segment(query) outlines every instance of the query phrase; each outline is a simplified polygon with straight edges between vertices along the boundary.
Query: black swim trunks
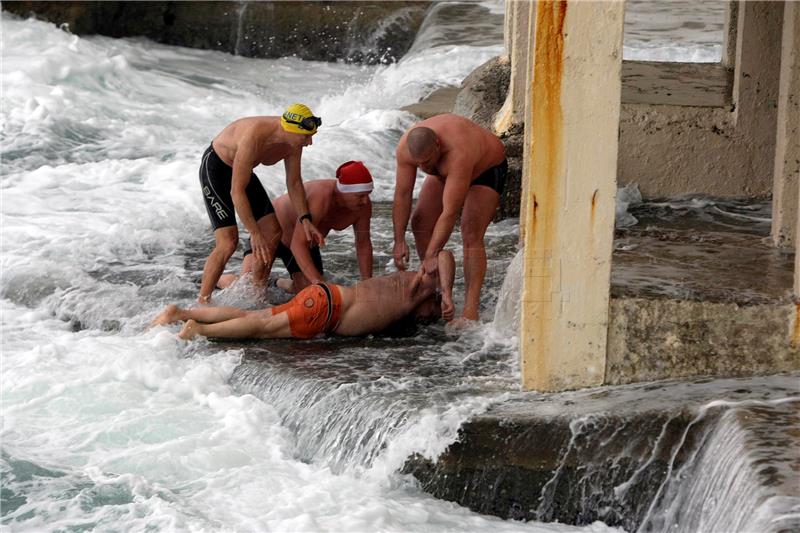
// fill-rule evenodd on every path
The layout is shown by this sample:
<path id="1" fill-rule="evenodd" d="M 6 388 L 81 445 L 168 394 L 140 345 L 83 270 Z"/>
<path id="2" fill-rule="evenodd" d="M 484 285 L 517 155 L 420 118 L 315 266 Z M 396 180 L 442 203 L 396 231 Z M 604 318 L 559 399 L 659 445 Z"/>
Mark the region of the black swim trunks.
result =
<path id="1" fill-rule="evenodd" d="M 502 195 L 506 184 L 508 167 L 508 163 L 505 158 L 502 163 L 485 171 L 472 182 L 471 186 L 478 185 L 483 185 L 491 188 Z"/>
<path id="2" fill-rule="evenodd" d="M 276 250 L 276 256 L 281 259 L 290 275 L 302 272 L 290 248 L 287 247 L 281 242 Z M 313 245 L 310 249 L 310 254 L 314 265 L 321 274 L 324 274 L 324 270 L 319 247 Z"/>
<path id="3" fill-rule="evenodd" d="M 302 272 L 293 254 L 290 249 L 280 242 L 277 247 L 275 255 L 282 260 L 283 263 L 290 275 Z M 310 249 L 310 254 L 314 265 L 321 274 L 324 274 L 324 270 L 319 247 L 313 245 Z M 249 240 L 248 241 L 244 255 L 245 256 L 252 253 L 252 249 Z"/>
<path id="4" fill-rule="evenodd" d="M 219 158 L 212 145 L 204 152 L 199 172 L 200 182 L 206 208 L 213 230 L 236 225 L 235 213 L 231 194 L 232 168 Z M 256 221 L 264 216 L 274 212 L 272 204 L 266 192 L 257 177 L 255 173 L 251 173 L 251 179 L 245 191 L 254 217 Z"/>

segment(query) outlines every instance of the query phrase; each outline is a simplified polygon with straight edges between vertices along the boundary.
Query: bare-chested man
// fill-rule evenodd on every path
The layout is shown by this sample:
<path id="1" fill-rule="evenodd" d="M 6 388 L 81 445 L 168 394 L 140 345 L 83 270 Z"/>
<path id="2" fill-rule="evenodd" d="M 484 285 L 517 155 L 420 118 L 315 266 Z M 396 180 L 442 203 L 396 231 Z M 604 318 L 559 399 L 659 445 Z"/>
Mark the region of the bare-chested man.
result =
<path id="1" fill-rule="evenodd" d="M 418 278 L 436 271 L 438 253 L 448 242 L 460 210 L 466 292 L 463 319 L 478 320 L 481 288 L 485 277 L 487 264 L 484 240 L 485 232 L 496 211 L 506 180 L 507 166 L 503 144 L 493 133 L 463 117 L 451 114 L 441 114 L 419 122 L 402 136 L 396 151 L 397 167 L 393 214 L 394 236 L 394 259 L 398 269 L 405 269 L 409 254 L 405 234 L 410 217 L 418 255 L 422 262 Z M 412 194 L 418 168 L 427 174 L 412 216 Z"/>
<path id="2" fill-rule="evenodd" d="M 362 280 L 372 277 L 373 263 L 373 251 L 370 233 L 370 224 L 372 213 L 370 194 L 373 189 L 373 179 L 367 167 L 361 161 L 347 161 L 336 170 L 336 179 L 315 180 L 305 183 L 309 211 L 316 226 L 325 238 L 331 230 L 340 231 L 352 226 L 354 231 L 356 254 Z M 307 241 L 302 227 L 297 224 L 298 216 L 287 194 L 276 199 L 273 205 L 283 233 L 275 253 L 283 262 L 291 277 L 291 281 L 279 280 L 278 286 L 287 292 L 295 293 L 313 283 L 324 282 L 324 271 L 319 246 Z M 224 288 L 236 280 L 236 275 L 228 274 L 220 278 L 219 286 Z M 242 268 L 242 274 L 251 271 L 251 255 L 246 255 Z"/>
<path id="3" fill-rule="evenodd" d="M 155 318 L 153 325 L 163 325 L 179 321 L 187 321 L 178 336 L 189 340 L 197 335 L 219 338 L 292 338 L 307 339 L 322 335 L 359 336 L 380 332 L 411 314 L 419 307 L 425 305 L 441 291 L 440 311 L 443 318 L 450 321 L 454 315 L 452 288 L 455 267 L 453 255 L 448 250 L 438 253 L 438 276 L 425 272 L 418 278 L 416 273 L 403 271 L 362 281 L 351 287 L 328 284 L 309 285 L 287 303 L 280 306 L 254 311 L 248 311 L 233 307 L 203 307 L 186 310 L 171 304 Z M 413 282 L 418 279 L 418 284 L 412 289 Z"/>
<path id="4" fill-rule="evenodd" d="M 303 231 L 307 241 L 322 242 L 322 236 L 311 220 L 301 176 L 301 158 L 303 148 L 312 144 L 312 138 L 321 122 L 304 104 L 291 104 L 281 117 L 267 116 L 242 118 L 225 127 L 214 139 L 203 155 L 200 171 L 200 181 L 207 211 L 215 234 L 215 247 L 205 264 L 198 303 L 207 303 L 227 263 L 239 244 L 236 213 L 250 234 L 254 258 L 254 277 L 257 284 L 263 285 L 268 275 L 281 233 L 280 226 L 269 198 L 253 170 L 258 164 L 273 165 L 283 159 L 285 168 L 287 189 L 297 213 L 301 213 Z"/>

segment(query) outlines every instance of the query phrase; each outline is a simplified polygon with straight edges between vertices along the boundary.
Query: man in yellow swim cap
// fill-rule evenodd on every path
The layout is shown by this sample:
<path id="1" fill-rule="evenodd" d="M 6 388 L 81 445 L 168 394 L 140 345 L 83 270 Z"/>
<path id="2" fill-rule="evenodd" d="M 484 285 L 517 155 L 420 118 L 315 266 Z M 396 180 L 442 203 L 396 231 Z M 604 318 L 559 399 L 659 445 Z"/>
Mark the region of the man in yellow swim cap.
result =
<path id="1" fill-rule="evenodd" d="M 303 148 L 312 144 L 312 138 L 321 124 L 321 119 L 315 116 L 307 106 L 296 103 L 289 106 L 281 116 L 261 116 L 241 118 L 228 125 L 215 137 L 203 156 L 200 168 L 200 182 L 207 211 L 215 236 L 215 246 L 205 264 L 198 303 L 207 303 L 228 261 L 235 251 L 239 242 L 236 213 L 249 233 L 254 257 L 254 280 L 257 285 L 265 285 L 282 232 L 271 202 L 253 170 L 258 164 L 273 165 L 284 160 L 287 190 L 307 240 L 318 245 L 324 245 L 324 238 L 312 221 L 301 176 L 301 159 Z"/>

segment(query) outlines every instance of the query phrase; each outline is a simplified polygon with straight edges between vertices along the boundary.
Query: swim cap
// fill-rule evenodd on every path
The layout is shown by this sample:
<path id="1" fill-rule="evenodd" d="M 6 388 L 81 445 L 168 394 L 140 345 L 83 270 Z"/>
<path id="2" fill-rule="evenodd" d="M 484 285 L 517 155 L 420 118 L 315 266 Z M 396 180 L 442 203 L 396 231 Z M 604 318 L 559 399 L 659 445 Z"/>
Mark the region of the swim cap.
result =
<path id="1" fill-rule="evenodd" d="M 287 107 L 281 118 L 281 124 L 284 130 L 288 132 L 310 135 L 315 134 L 319 125 L 321 125 L 321 119 L 315 117 L 310 109 L 305 104 L 295 103 Z"/>
<path id="2" fill-rule="evenodd" d="M 371 192 L 373 189 L 373 182 L 372 177 L 369 171 L 363 163 L 359 161 L 348 161 L 340 166 L 336 171 L 337 185 L 338 190 L 345 193 Z"/>

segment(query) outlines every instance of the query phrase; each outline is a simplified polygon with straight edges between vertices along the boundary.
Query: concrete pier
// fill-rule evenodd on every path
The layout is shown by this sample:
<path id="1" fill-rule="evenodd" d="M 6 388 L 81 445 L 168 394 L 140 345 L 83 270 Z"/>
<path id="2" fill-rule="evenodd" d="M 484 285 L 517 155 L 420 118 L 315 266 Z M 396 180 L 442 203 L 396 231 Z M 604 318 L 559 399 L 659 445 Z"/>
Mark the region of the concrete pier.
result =
<path id="1" fill-rule="evenodd" d="M 617 126 L 619 121 L 621 57 L 624 3 L 620 2 L 587 3 L 544 2 L 537 5 L 532 89 L 533 114 L 532 121 L 529 184 L 525 193 L 528 207 L 525 219 L 525 254 L 520 345 L 523 386 L 539 390 L 557 390 L 595 385 L 603 383 L 608 312 L 608 292 L 616 192 Z M 585 89 L 589 84 L 596 99 L 587 99 Z"/>
<path id="2" fill-rule="evenodd" d="M 415 456 L 405 467 L 418 478 L 426 492 L 481 512 L 506 518 L 586 525 L 598 520 L 628 531 L 663 531 L 678 521 L 667 503 L 681 502 L 680 525 L 687 531 L 790 531 L 800 528 L 800 522 L 792 508 L 800 499 L 796 455 L 799 400 L 783 401 L 800 393 L 797 374 L 740 380 L 698 380 L 686 382 L 664 382 L 521 397 L 510 400 L 467 422 L 460 430 L 459 439 L 434 463 Z M 725 490 L 716 492 L 716 498 L 696 497 L 714 483 L 724 483 Z M 762 516 L 764 507 L 770 507 L 771 517 Z"/>
<path id="3" fill-rule="evenodd" d="M 784 12 L 778 106 L 776 147 L 774 162 L 773 207 L 772 235 L 775 245 L 781 247 L 794 247 L 796 242 L 796 231 L 798 187 L 798 174 L 800 174 L 800 5 L 796 2 L 786 2 Z"/>

